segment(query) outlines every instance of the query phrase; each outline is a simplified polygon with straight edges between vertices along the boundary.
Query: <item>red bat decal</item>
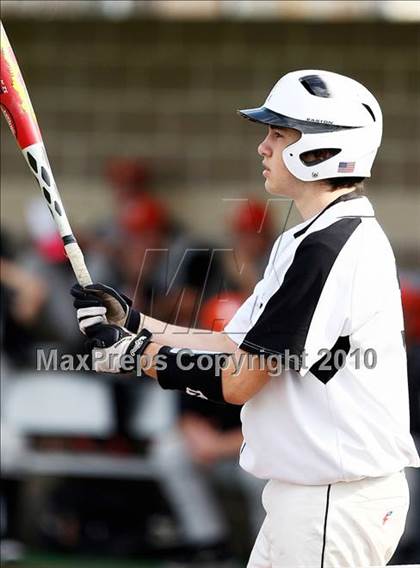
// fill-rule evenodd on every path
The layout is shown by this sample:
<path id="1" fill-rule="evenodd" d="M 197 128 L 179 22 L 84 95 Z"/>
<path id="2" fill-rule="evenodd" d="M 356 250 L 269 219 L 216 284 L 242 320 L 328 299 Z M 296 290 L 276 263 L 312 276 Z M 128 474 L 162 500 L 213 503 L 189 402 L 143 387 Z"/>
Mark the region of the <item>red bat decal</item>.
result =
<path id="1" fill-rule="evenodd" d="M 1 56 L 0 79 L 0 106 L 21 150 L 28 146 L 42 141 L 41 134 L 26 87 L 14 54 L 3 27 L 1 25 Z"/>

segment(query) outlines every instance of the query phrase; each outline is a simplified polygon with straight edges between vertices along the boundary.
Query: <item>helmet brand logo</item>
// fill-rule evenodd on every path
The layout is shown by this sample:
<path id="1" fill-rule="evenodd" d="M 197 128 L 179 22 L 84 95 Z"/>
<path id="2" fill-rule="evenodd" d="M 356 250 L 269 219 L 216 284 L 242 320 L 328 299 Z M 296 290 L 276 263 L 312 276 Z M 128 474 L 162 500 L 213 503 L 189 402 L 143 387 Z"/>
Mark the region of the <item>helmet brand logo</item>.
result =
<path id="1" fill-rule="evenodd" d="M 318 123 L 325 124 L 333 125 L 335 123 L 332 121 L 322 119 L 308 118 L 305 120 L 308 122 L 314 122 Z"/>
<path id="2" fill-rule="evenodd" d="M 313 178 L 317 178 L 319 175 L 319 173 L 314 171 L 313 171 L 311 175 L 312 175 Z"/>

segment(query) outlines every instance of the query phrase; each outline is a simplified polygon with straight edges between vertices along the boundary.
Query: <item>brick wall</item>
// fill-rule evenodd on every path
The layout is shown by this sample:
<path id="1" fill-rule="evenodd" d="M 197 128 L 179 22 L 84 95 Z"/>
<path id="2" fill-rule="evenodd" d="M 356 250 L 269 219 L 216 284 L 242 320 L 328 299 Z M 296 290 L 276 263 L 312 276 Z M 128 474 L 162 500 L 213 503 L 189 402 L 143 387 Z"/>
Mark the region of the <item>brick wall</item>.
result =
<path id="1" fill-rule="evenodd" d="M 273 83 L 281 74 L 296 68 L 325 68 L 348 74 L 365 83 L 376 93 L 382 105 L 385 118 L 384 142 L 371 184 L 373 191 L 390 192 L 397 191 L 412 200 L 419 190 L 420 120 L 420 28 L 419 24 L 367 23 L 316 23 L 215 21 L 211 22 L 178 22 L 133 20 L 116 23 L 90 20 L 48 21 L 10 20 L 5 25 L 24 72 L 45 137 L 56 178 L 71 179 L 74 192 L 101 181 L 104 161 L 111 155 L 142 156 L 154 164 L 159 188 L 198 192 L 214 184 L 218 187 L 261 185 L 261 172 L 255 147 L 263 131 L 236 116 L 235 109 L 262 103 Z M 2 120 L 2 163 L 4 191 L 22 176 L 23 164 Z"/>

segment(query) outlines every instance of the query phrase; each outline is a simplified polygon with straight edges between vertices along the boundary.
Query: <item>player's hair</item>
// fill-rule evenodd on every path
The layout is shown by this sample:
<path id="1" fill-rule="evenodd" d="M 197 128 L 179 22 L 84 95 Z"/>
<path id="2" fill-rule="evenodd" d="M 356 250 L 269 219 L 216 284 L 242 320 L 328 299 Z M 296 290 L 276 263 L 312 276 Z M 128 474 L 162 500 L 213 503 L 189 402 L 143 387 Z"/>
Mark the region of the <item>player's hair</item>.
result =
<path id="1" fill-rule="evenodd" d="M 349 188 L 354 187 L 356 192 L 360 195 L 362 195 L 365 193 L 364 182 L 364 177 L 340 177 L 336 178 L 330 178 L 323 181 L 327 182 L 330 186 L 332 190 L 335 190 L 345 188 Z"/>

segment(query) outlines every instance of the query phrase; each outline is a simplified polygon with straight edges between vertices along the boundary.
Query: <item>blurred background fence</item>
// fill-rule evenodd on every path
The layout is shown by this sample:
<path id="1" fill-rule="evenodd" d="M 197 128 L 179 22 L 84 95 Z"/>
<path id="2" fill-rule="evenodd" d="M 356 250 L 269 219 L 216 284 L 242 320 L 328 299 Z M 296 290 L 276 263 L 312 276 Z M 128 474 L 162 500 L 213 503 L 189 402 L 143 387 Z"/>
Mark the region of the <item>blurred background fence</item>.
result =
<path id="1" fill-rule="evenodd" d="M 308 4 L 307 11 L 319 20 L 285 20 L 277 2 L 125 2 L 126 10 L 111 8 L 124 2 L 21 2 L 3 2 L 3 11 L 9 35 L 17 51 L 48 146 L 51 160 L 73 218 L 81 224 L 105 214 L 109 204 L 103 191 L 103 167 L 111 155 L 140 156 L 152 164 L 157 189 L 189 225 L 216 236 L 220 231 L 219 215 L 220 195 L 256 192 L 261 186 L 261 171 L 255 146 L 263 133 L 237 117 L 235 110 L 262 103 L 273 82 L 287 70 L 299 68 L 325 68 L 348 74 L 369 86 L 381 102 L 385 117 L 384 140 L 369 188 L 394 244 L 400 248 L 414 248 L 418 232 L 420 170 L 417 163 L 420 152 L 420 36 L 418 23 L 378 19 L 389 3 L 404 6 L 405 2 L 344 2 L 348 11 L 338 10 L 338 20 L 321 20 L 331 2 L 297 2 L 290 5 Z M 8 189 L 2 193 L 4 222 L 21 219 L 23 199 L 34 190 L 10 136 L 3 137 L 2 166 Z M 188 19 L 187 7 L 203 5 L 201 12 L 192 10 L 195 19 Z M 239 18 L 241 4 L 255 7 Z M 301 7 L 287 15 L 308 15 Z M 382 8 L 382 12 L 369 12 L 364 5 Z M 87 14 L 76 10 L 78 4 L 90 9 Z M 173 9 L 176 4 L 184 6 L 180 14 Z M 396 210 L 407 222 L 396 221 Z M 199 215 L 203 205 L 208 215 Z"/>

